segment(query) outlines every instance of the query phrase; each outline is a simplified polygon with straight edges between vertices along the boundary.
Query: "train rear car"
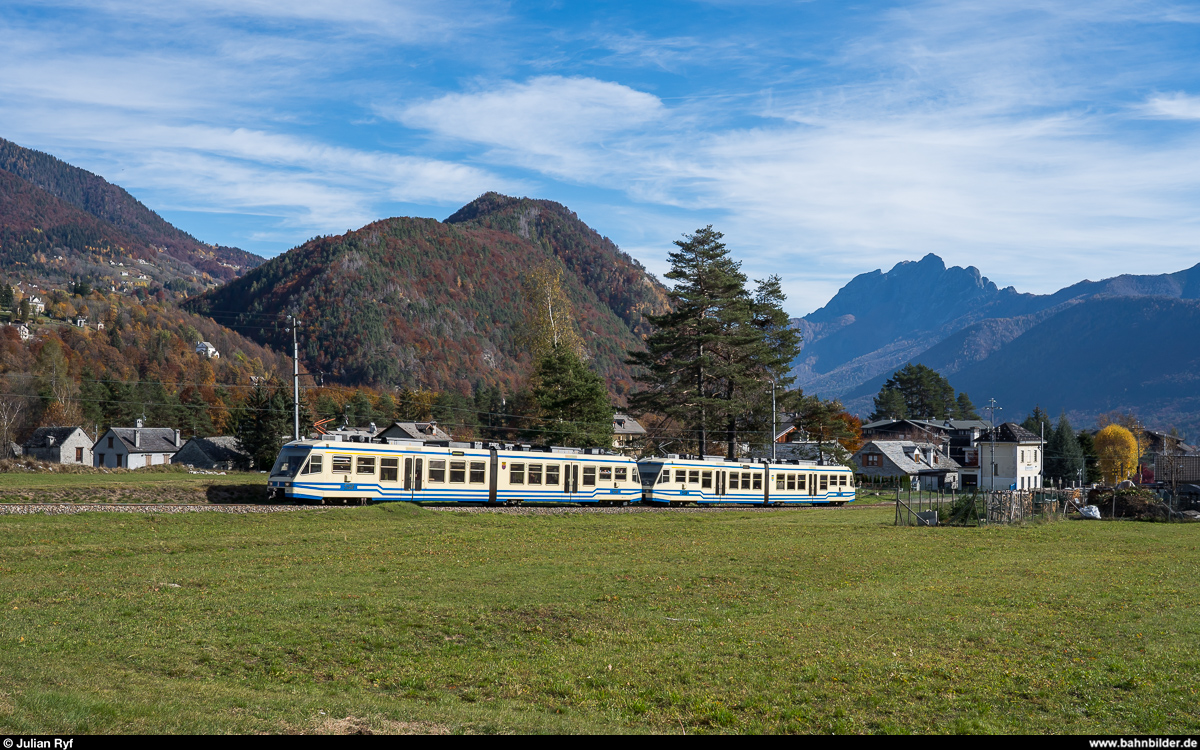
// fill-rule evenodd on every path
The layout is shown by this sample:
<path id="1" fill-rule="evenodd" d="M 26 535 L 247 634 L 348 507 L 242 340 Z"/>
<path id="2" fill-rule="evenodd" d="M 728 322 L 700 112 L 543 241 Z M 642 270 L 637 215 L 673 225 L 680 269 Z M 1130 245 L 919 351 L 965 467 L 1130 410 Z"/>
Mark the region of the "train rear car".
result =
<path id="1" fill-rule="evenodd" d="M 692 459 L 670 456 L 666 458 L 643 459 L 639 463 L 643 480 L 642 502 L 673 506 L 697 504 L 789 505 L 796 504 L 823 505 L 840 505 L 855 500 L 855 488 L 851 470 L 841 465 L 829 466 L 806 462 L 732 462 L 720 457 Z"/>

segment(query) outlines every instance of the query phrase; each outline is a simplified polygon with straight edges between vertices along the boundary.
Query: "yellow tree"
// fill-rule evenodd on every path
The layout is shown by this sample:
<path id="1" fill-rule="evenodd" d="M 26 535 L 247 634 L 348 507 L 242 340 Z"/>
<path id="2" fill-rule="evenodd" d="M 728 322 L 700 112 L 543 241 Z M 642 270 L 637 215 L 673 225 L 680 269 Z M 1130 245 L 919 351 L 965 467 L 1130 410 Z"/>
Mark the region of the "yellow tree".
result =
<path id="1" fill-rule="evenodd" d="M 529 328 L 530 346 L 535 362 L 559 349 L 568 349 L 580 357 L 586 359 L 583 343 L 575 327 L 571 306 L 562 287 L 562 267 L 555 259 L 548 259 L 530 272 L 526 280 L 526 298 L 531 308 L 532 317 Z"/>
<path id="2" fill-rule="evenodd" d="M 1115 484 L 1134 475 L 1138 467 L 1138 451 L 1137 440 L 1129 430 L 1118 424 L 1109 424 L 1095 436 L 1095 446 L 1101 470 L 1106 482 Z"/>

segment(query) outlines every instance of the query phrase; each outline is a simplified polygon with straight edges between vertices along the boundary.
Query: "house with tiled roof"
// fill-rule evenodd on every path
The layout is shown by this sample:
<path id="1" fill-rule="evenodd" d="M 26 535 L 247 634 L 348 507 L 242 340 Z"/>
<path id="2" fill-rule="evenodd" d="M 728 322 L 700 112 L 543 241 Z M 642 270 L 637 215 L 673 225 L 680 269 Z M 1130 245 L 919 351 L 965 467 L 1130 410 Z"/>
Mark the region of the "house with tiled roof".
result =
<path id="1" fill-rule="evenodd" d="M 91 447 L 94 459 L 93 465 L 97 467 L 137 469 L 151 466 L 169 464 L 172 457 L 181 447 L 180 431 L 172 428 L 148 428 L 143 426 L 143 422 L 139 419 L 132 428 L 111 428 Z"/>
<path id="2" fill-rule="evenodd" d="M 22 446 L 23 454 L 36 460 L 62 464 L 73 464 L 92 465 L 92 440 L 80 427 L 42 427 L 37 429 Z"/>
<path id="3" fill-rule="evenodd" d="M 856 472 L 867 484 L 874 480 L 886 480 L 890 482 L 908 483 L 926 489 L 941 489 L 958 488 L 960 484 L 960 465 L 942 451 L 942 447 L 936 443 L 901 440 L 870 440 L 851 456 L 857 468 Z"/>
<path id="4" fill-rule="evenodd" d="M 372 435 L 385 441 L 392 439 L 424 441 L 448 441 L 452 439 L 450 435 L 441 429 L 435 421 L 423 422 L 397 422 L 381 431 L 375 432 L 373 423 L 368 429 Z"/>
<path id="5" fill-rule="evenodd" d="M 171 463 L 198 469 L 221 470 L 250 469 L 253 463 L 252 458 L 235 437 L 229 436 L 195 437 L 186 442 L 171 458 Z"/>

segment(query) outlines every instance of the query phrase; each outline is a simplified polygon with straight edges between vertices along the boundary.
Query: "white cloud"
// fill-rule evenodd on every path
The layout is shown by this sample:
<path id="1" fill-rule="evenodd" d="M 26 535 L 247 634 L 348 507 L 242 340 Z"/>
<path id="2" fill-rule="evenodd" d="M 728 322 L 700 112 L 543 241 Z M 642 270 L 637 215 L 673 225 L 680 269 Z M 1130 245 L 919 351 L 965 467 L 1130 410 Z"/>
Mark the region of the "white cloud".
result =
<path id="1" fill-rule="evenodd" d="M 1152 117 L 1168 119 L 1193 120 L 1200 120 L 1200 96 L 1191 96 L 1181 93 L 1170 95 L 1163 95 L 1151 97 L 1142 108 L 1143 112 Z"/>
<path id="2" fill-rule="evenodd" d="M 451 94 L 432 100 L 395 108 L 381 108 L 381 112 L 412 128 L 427 129 L 445 138 L 468 141 L 495 147 L 511 158 L 530 163 L 540 163 L 557 174 L 602 169 L 604 161 L 618 151 L 623 137 L 658 120 L 665 111 L 657 97 L 617 83 L 588 78 L 570 78 L 543 75 L 523 83 L 505 82 L 492 89 L 473 93 Z"/>

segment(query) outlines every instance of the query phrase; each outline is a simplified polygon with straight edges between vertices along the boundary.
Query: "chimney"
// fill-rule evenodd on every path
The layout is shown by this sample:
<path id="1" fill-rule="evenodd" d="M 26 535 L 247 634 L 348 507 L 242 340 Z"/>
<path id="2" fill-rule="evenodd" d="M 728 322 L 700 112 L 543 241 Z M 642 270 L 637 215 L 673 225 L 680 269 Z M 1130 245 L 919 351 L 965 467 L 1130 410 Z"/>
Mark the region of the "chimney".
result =
<path id="1" fill-rule="evenodd" d="M 181 445 L 181 434 L 179 429 L 174 429 L 174 444 L 177 448 Z"/>
<path id="2" fill-rule="evenodd" d="M 141 447 L 140 438 L 140 433 L 143 426 L 143 422 L 140 418 L 135 421 L 134 440 L 134 445 L 137 449 Z"/>

